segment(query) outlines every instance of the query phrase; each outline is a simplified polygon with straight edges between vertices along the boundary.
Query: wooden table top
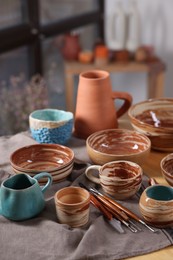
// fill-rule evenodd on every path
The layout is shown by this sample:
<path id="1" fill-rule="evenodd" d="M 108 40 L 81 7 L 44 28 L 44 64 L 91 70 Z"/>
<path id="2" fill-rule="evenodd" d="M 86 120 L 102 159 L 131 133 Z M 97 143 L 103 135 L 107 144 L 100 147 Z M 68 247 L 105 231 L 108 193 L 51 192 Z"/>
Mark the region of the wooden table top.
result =
<path id="1" fill-rule="evenodd" d="M 103 65 L 92 63 L 86 64 L 75 61 L 65 61 L 64 65 L 66 73 L 68 74 L 69 73 L 77 74 L 85 70 L 98 69 L 107 70 L 110 72 L 150 72 L 154 73 L 156 72 L 165 71 L 166 67 L 164 63 L 160 60 L 159 61 L 151 63 L 143 63 L 132 61 L 126 62 L 128 63 L 116 62 L 110 62 L 106 64 L 101 64 Z"/>
<path id="2" fill-rule="evenodd" d="M 158 183 L 163 184 L 168 186 L 169 185 L 163 177 L 161 172 L 160 163 L 163 157 L 164 157 L 169 153 L 151 150 L 150 154 L 147 160 L 142 166 L 144 172 L 147 176 L 155 178 Z M 130 260 L 147 260 L 145 259 L 154 260 L 164 260 L 162 259 L 168 260 L 172 260 L 173 258 L 173 246 L 171 246 L 160 250 L 146 255 L 129 258 L 127 259 Z M 129 125 L 129 121 L 126 118 L 119 121 L 119 128 L 122 128 L 131 129 L 133 128 Z"/>

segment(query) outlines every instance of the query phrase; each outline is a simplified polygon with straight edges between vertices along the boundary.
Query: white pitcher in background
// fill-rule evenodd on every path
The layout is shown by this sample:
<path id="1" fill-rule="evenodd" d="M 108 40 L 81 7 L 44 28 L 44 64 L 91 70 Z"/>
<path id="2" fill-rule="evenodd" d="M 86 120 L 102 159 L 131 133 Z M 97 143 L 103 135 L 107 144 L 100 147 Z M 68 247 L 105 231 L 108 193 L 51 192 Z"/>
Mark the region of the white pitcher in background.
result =
<path id="1" fill-rule="evenodd" d="M 129 5 L 129 8 L 127 14 L 127 34 L 126 45 L 126 49 L 131 52 L 135 52 L 138 47 L 139 47 L 140 43 L 140 17 L 138 8 L 137 3 L 135 0 L 132 0 Z"/>
<path id="2" fill-rule="evenodd" d="M 105 19 L 106 25 L 105 31 L 106 33 L 106 43 L 109 49 L 113 51 L 121 50 L 125 49 L 129 51 L 130 52 L 134 53 L 139 46 L 140 44 L 140 30 L 141 32 L 140 23 L 140 16 L 137 4 L 138 3 L 134 0 L 128 0 L 128 7 L 125 11 L 125 4 L 123 7 L 123 2 L 119 0 L 116 4 L 112 9 Z"/>
<path id="3" fill-rule="evenodd" d="M 107 45 L 109 49 L 114 51 L 116 50 L 120 50 L 125 48 L 126 32 L 126 15 L 121 1 L 119 0 L 116 5 L 106 19 L 107 22 L 106 27 L 106 39 Z"/>

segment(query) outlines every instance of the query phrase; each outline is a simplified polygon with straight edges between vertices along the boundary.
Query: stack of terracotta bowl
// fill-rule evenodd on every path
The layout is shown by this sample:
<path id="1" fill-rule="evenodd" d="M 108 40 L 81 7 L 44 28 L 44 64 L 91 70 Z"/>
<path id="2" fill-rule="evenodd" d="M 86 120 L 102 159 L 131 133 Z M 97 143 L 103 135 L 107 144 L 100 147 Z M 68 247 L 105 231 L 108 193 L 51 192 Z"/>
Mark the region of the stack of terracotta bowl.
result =
<path id="1" fill-rule="evenodd" d="M 74 160 L 74 155 L 73 151 L 69 148 L 65 146 L 56 144 L 36 144 L 34 145 L 26 146 L 19 149 L 13 152 L 10 157 L 10 162 L 14 172 L 17 174 L 20 173 L 24 173 L 28 174 L 33 177 L 38 173 L 43 172 L 47 172 L 51 174 L 53 179 L 53 183 L 59 182 L 65 179 L 71 172 L 73 168 Z M 43 178 L 39 182 L 43 184 L 47 182 L 47 180 Z"/>

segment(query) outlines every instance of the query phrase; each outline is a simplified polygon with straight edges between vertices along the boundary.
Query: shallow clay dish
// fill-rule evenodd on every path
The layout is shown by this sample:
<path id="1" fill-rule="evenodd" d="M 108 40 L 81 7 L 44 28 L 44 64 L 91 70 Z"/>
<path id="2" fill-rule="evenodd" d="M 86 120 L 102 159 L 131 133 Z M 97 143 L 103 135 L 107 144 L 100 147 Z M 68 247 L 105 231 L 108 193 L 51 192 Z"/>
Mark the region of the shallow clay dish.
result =
<path id="1" fill-rule="evenodd" d="M 173 99 L 167 98 L 161 98 L 159 99 L 152 99 L 140 102 L 134 105 L 129 109 L 128 114 L 130 118 L 131 123 L 134 129 L 141 133 L 142 133 L 149 137 L 151 141 L 151 148 L 162 151 L 173 151 Z"/>
<path id="2" fill-rule="evenodd" d="M 170 185 L 173 186 L 173 153 L 172 153 L 170 154 L 169 154 L 162 159 L 160 163 L 161 171 L 163 176 Z"/>
<path id="3" fill-rule="evenodd" d="M 86 145 L 88 154 L 92 161 L 96 164 L 102 165 L 106 163 L 111 161 L 124 160 L 132 161 L 138 164 L 142 164 L 150 153 L 151 142 L 146 136 L 135 131 L 123 129 L 107 129 L 109 130 L 104 130 L 96 132 L 91 135 L 87 138 Z"/>
<path id="4" fill-rule="evenodd" d="M 13 152 L 10 157 L 10 162 L 14 172 L 17 173 L 26 173 L 32 176 L 40 172 L 47 172 L 51 174 L 55 183 L 62 180 L 70 174 L 72 170 L 74 161 L 74 154 L 72 150 L 66 146 L 54 144 L 36 144 L 34 145 L 26 146 L 19 149 Z M 40 182 L 44 182 L 46 180 L 42 179 Z"/>

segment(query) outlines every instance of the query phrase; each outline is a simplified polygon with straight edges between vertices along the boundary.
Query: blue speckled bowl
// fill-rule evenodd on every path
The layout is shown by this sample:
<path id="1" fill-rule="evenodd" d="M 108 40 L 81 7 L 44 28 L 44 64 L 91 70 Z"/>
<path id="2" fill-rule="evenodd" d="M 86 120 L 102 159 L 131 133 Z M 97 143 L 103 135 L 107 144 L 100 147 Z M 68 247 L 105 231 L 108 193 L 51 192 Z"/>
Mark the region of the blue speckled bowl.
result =
<path id="1" fill-rule="evenodd" d="M 70 138 L 72 134 L 74 119 L 73 114 L 70 112 L 65 111 L 56 109 L 40 109 L 42 110 L 37 110 L 33 112 L 29 115 L 29 121 L 30 129 L 32 136 L 37 142 L 42 143 L 51 143 L 62 144 L 66 144 Z"/>

